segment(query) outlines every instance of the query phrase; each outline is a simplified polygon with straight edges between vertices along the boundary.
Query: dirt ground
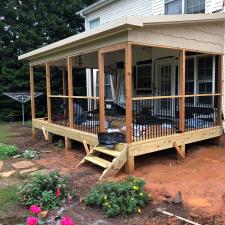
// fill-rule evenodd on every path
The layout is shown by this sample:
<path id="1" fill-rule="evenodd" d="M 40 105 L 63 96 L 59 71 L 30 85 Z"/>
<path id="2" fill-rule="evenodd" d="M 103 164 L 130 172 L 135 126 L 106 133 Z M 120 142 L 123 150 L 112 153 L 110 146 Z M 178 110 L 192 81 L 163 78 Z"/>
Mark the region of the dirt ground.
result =
<path id="1" fill-rule="evenodd" d="M 40 154 L 40 159 L 34 162 L 41 167 L 60 170 L 61 174 L 69 176 L 78 194 L 78 202 L 75 206 L 68 210 L 68 214 L 73 215 L 77 224 L 135 224 L 148 224 L 152 225 L 169 224 L 185 224 L 174 218 L 169 218 L 156 212 L 156 208 L 161 207 L 174 214 L 185 217 L 202 224 L 225 224 L 225 148 L 223 144 L 217 145 L 211 141 L 203 142 L 188 146 L 185 160 L 181 161 L 177 160 L 175 152 L 170 150 L 146 155 L 136 158 L 135 163 L 136 168 L 134 176 L 143 177 L 146 182 L 146 190 L 153 194 L 153 202 L 147 207 L 140 214 L 125 218 L 106 219 L 100 209 L 86 208 L 82 201 L 85 196 L 93 185 L 97 182 L 102 170 L 92 165 L 86 164 L 76 168 L 77 164 L 81 161 L 85 154 L 82 144 L 74 143 L 73 150 L 69 151 L 60 150 L 55 144 L 49 144 L 44 141 L 41 132 L 38 136 L 38 140 L 33 141 L 31 137 L 31 129 L 15 125 L 12 129 L 13 138 L 10 142 L 17 145 L 21 151 L 25 149 L 36 149 Z M 169 195 L 173 196 L 180 190 L 184 203 L 183 205 L 174 205 L 165 202 L 165 195 Z M 122 172 L 114 179 L 121 179 L 127 175 Z M 6 184 L 14 181 L 3 179 L 2 183 Z M 10 162 L 4 166 L 10 167 Z M 225 143 L 225 136 L 223 138 Z"/>

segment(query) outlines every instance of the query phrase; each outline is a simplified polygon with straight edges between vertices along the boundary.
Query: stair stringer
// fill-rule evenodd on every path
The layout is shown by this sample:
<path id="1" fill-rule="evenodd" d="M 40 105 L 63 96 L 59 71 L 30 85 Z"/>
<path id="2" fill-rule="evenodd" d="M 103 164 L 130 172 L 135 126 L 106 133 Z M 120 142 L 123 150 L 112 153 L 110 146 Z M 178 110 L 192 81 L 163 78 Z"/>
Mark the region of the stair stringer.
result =
<path id="1" fill-rule="evenodd" d="M 115 176 L 117 174 L 127 161 L 128 150 L 128 146 L 126 145 L 124 145 L 124 147 L 118 156 L 114 158 L 110 166 L 106 169 L 105 169 L 103 173 L 99 179 L 100 180 L 107 178 L 105 177 Z"/>

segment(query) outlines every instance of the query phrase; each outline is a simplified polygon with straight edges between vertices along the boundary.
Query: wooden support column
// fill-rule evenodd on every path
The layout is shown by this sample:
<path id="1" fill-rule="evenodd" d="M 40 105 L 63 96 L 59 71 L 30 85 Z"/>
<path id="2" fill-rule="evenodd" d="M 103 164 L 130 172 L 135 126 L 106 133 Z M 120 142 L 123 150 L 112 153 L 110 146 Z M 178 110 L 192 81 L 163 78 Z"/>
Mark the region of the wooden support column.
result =
<path id="1" fill-rule="evenodd" d="M 74 118 L 73 101 L 73 76 L 72 72 L 73 66 L 72 57 L 68 57 L 67 59 L 68 75 L 68 88 L 69 104 L 69 126 L 70 128 L 74 128 Z"/>
<path id="2" fill-rule="evenodd" d="M 50 66 L 48 62 L 46 64 L 46 83 L 47 99 L 47 108 L 48 122 L 51 123 L 51 99 L 50 97 L 51 93 L 50 78 Z"/>
<path id="3" fill-rule="evenodd" d="M 222 126 L 222 92 L 223 88 L 222 81 L 223 77 L 222 79 L 223 71 L 223 57 L 224 56 L 220 55 L 218 57 L 218 92 L 220 95 L 218 97 L 218 117 L 217 124 L 218 126 Z"/>
<path id="4" fill-rule="evenodd" d="M 64 67 L 62 67 L 62 73 L 63 87 L 63 96 L 66 96 L 67 94 L 67 84 L 66 79 L 67 81 L 66 76 L 66 72 Z M 66 115 L 66 108 L 65 107 L 67 102 L 66 98 L 63 99 L 64 111 L 64 115 Z"/>
<path id="5" fill-rule="evenodd" d="M 47 109 L 48 123 L 51 123 L 52 122 L 51 115 L 51 96 L 50 98 L 51 92 L 50 77 L 50 65 L 47 61 L 46 66 L 46 83 L 47 99 Z M 52 141 L 52 134 L 48 132 L 47 133 L 48 142 L 51 143 Z"/>
<path id="6" fill-rule="evenodd" d="M 66 137 L 65 138 L 65 150 L 70 150 L 72 147 L 72 143 L 71 139 L 70 139 Z"/>
<path id="7" fill-rule="evenodd" d="M 132 143 L 132 45 L 129 43 L 127 43 L 125 47 L 125 80 L 126 100 L 126 143 L 128 144 Z M 134 161 L 134 156 L 130 156 L 129 154 L 130 152 L 128 147 L 127 160 L 127 162 L 125 167 L 126 173 L 131 174 L 134 172 L 134 166 L 135 168 Z"/>
<path id="8" fill-rule="evenodd" d="M 30 66 L 30 87 L 31 103 L 31 114 L 32 120 L 35 119 L 35 105 L 34 90 L 34 75 L 33 66 Z M 32 125 L 32 136 L 34 140 L 36 137 L 36 130 Z"/>
<path id="9" fill-rule="evenodd" d="M 104 86 L 105 82 L 104 65 L 104 54 L 101 52 L 101 48 L 98 52 L 98 67 L 99 71 L 98 76 L 99 76 L 98 81 L 99 79 L 99 107 L 100 125 L 100 132 L 104 132 L 105 130 L 105 96 L 104 98 L 105 94 Z"/>
<path id="10" fill-rule="evenodd" d="M 181 96 L 180 99 L 179 103 L 180 108 L 179 113 L 179 129 L 181 133 L 184 133 L 185 131 L 185 67 L 186 61 L 185 54 L 185 50 L 181 50 L 180 52 L 179 63 L 179 95 Z"/>

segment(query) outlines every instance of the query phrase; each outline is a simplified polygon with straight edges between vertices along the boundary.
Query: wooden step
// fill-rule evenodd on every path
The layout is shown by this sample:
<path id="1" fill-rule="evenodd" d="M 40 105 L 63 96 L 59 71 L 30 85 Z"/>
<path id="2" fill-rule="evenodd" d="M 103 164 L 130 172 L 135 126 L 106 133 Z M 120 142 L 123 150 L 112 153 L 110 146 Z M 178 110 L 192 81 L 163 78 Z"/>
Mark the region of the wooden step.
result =
<path id="1" fill-rule="evenodd" d="M 112 149 L 108 149 L 105 147 L 94 147 L 94 149 L 92 150 L 103 153 L 107 155 L 114 156 L 112 157 L 117 157 L 118 156 L 120 152 L 117 151 L 113 149 L 111 150 Z"/>
<path id="2" fill-rule="evenodd" d="M 92 156 L 86 156 L 85 159 L 86 160 L 100 166 L 104 168 L 108 168 L 111 164 L 111 162 L 96 156 L 90 155 Z"/>

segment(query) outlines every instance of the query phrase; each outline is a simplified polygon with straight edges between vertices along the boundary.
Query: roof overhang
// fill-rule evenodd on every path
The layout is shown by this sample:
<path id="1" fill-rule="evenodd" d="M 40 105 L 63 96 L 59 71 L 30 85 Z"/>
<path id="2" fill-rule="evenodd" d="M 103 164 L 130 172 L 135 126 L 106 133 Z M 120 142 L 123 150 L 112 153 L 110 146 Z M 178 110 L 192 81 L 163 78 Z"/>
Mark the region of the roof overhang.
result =
<path id="1" fill-rule="evenodd" d="M 118 33 L 127 30 L 137 27 L 152 26 L 170 25 L 183 24 L 192 24 L 220 22 L 225 22 L 225 13 L 219 13 L 217 14 L 211 14 L 179 15 L 172 15 L 150 16 L 145 17 L 141 16 L 133 16 L 123 17 L 119 19 L 112 22 L 107 23 L 96 28 L 91 30 L 86 31 L 81 33 L 59 41 L 43 47 L 27 53 L 19 56 L 18 59 L 21 60 L 29 60 L 34 58 L 52 53 L 68 48 L 81 45 L 87 43 Z"/>
<path id="2" fill-rule="evenodd" d="M 77 12 L 76 15 L 79 15 L 84 16 L 103 7 L 110 4 L 114 3 L 115 1 L 119 1 L 117 0 L 100 0 L 83 9 Z"/>

